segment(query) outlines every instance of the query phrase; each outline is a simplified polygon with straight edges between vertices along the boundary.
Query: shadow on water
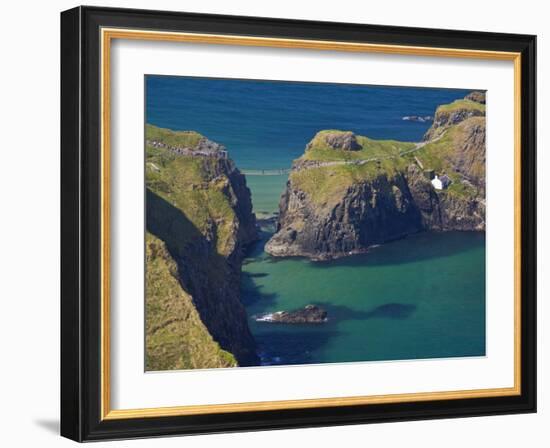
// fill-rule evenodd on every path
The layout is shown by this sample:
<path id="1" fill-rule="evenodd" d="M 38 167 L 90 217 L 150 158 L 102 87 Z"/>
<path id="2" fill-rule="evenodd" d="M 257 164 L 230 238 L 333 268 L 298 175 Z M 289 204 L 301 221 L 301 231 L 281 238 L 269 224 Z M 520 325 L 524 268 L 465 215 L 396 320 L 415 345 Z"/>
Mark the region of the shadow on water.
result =
<path id="1" fill-rule="evenodd" d="M 374 247 L 364 254 L 350 256 L 331 261 L 311 262 L 311 266 L 319 269 L 342 266 L 373 266 L 405 264 L 451 256 L 484 247 L 485 241 L 485 232 L 424 232 Z"/>
<path id="2" fill-rule="evenodd" d="M 276 293 L 266 293 L 261 291 L 262 287 L 256 283 L 256 279 L 264 278 L 270 275 L 268 272 L 247 272 L 245 268 L 241 272 L 241 301 L 246 307 L 254 304 L 261 300 L 267 306 L 274 304 L 278 296 Z M 273 233 L 260 229 L 259 234 L 259 239 L 247 248 L 246 257 L 243 262 L 243 267 L 249 264 L 257 262 L 264 253 L 264 248 L 265 244 Z"/>
<path id="3" fill-rule="evenodd" d="M 408 318 L 417 310 L 417 306 L 412 304 L 390 303 L 384 304 L 373 308 L 367 311 L 357 310 L 344 305 L 335 305 L 328 303 L 316 303 L 320 306 L 327 310 L 329 321 L 354 320 L 379 319 L 388 319 L 399 320 Z"/>
<path id="4" fill-rule="evenodd" d="M 325 324 L 311 324 L 311 325 L 260 323 L 262 330 L 254 333 L 262 365 L 285 365 L 314 363 L 318 356 L 318 352 L 333 338 L 342 334 L 336 328 L 338 321 L 347 320 L 385 319 L 400 320 L 409 318 L 417 309 L 415 305 L 395 303 L 389 303 L 375 307 L 367 311 L 355 310 L 347 306 L 324 303 L 317 303 L 328 311 L 329 321 Z"/>
<path id="5" fill-rule="evenodd" d="M 248 277 L 253 278 L 263 278 L 268 276 L 271 274 L 265 273 L 247 273 Z"/>
<path id="6" fill-rule="evenodd" d="M 333 337 L 337 336 L 339 333 L 335 331 L 331 331 L 320 328 L 315 328 L 314 331 L 269 331 L 255 334 L 255 336 L 261 360 L 263 365 L 281 365 L 304 364 L 312 363 L 316 358 L 315 354 Z"/>
<path id="7" fill-rule="evenodd" d="M 252 305 L 260 301 L 266 306 L 270 306 L 276 303 L 279 294 L 275 293 L 268 293 L 262 292 L 262 287 L 255 282 L 255 279 L 265 277 L 269 275 L 268 273 L 250 273 L 242 270 L 241 275 L 241 283 L 240 292 L 241 302 L 247 307 Z"/>

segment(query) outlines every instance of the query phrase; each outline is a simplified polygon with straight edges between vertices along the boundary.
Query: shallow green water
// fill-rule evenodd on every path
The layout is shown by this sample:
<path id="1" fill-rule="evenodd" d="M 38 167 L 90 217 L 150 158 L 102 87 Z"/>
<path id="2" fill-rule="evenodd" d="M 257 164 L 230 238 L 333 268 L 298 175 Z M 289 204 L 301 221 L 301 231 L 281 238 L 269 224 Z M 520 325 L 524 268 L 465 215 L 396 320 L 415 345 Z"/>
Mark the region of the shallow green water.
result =
<path id="1" fill-rule="evenodd" d="M 273 229 L 264 229 L 262 240 L 252 249 L 243 267 L 242 296 L 250 318 L 250 327 L 256 339 L 264 364 L 291 364 L 477 356 L 485 355 L 485 233 L 450 232 L 446 233 L 423 233 L 374 248 L 369 253 L 329 262 L 314 263 L 304 259 L 274 259 L 263 252 L 263 247 Z M 311 303 L 322 305 L 329 312 L 329 322 L 318 325 L 286 325 L 256 322 L 252 316 L 263 313 L 300 308 Z M 269 180 L 253 182 L 246 179 L 252 191 L 254 207 L 262 196 L 261 204 L 269 203 Z"/>
<path id="2" fill-rule="evenodd" d="M 255 213 L 260 216 L 273 213 L 278 210 L 279 202 L 281 194 L 284 190 L 289 175 L 246 175 L 246 182 L 252 193 L 253 205 Z"/>

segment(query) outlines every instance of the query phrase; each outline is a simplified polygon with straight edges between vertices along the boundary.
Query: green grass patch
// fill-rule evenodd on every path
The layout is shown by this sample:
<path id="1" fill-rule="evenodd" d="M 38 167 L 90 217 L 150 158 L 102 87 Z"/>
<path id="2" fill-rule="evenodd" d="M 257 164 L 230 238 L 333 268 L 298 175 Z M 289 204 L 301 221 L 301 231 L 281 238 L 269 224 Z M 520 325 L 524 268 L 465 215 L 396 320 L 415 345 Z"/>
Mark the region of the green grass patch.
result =
<path id="1" fill-rule="evenodd" d="M 290 178 L 293 186 L 307 193 L 313 202 L 318 205 L 332 206 L 336 203 L 340 201 L 342 196 L 350 186 L 374 180 L 379 177 L 393 178 L 406 169 L 407 163 L 404 158 L 398 157 L 394 159 L 386 159 L 379 162 L 371 162 L 361 165 L 337 165 L 314 168 L 310 168 L 292 172 Z"/>
<path id="2" fill-rule="evenodd" d="M 304 155 L 298 160 L 328 162 L 350 162 L 377 159 L 360 164 L 346 164 L 315 167 L 293 171 L 290 176 L 293 186 L 306 192 L 313 202 L 319 205 L 331 206 L 339 201 L 347 189 L 354 184 L 371 181 L 381 176 L 391 178 L 406 169 L 408 159 L 399 154 L 415 148 L 415 143 L 392 140 L 377 140 L 362 136 L 356 136 L 357 143 L 362 147 L 357 150 L 345 150 L 332 148 L 326 141 L 327 134 L 336 134 L 346 132 L 338 130 L 324 130 L 317 133 L 308 146 Z"/>
<path id="3" fill-rule="evenodd" d="M 146 140 L 157 141 L 173 147 L 187 147 L 192 148 L 196 146 L 203 137 L 202 135 L 194 131 L 174 131 L 169 129 L 161 128 L 146 123 L 145 134 Z"/>
<path id="4" fill-rule="evenodd" d="M 219 255 L 228 256 L 233 246 L 233 226 L 236 216 L 229 198 L 223 190 L 227 188 L 228 179 L 224 176 L 216 177 L 218 161 L 214 158 L 189 156 L 185 155 L 174 155 L 171 151 L 161 148 L 157 148 L 147 145 L 146 150 L 146 186 L 184 213 L 191 223 L 203 234 L 207 233 L 212 222 L 216 222 L 215 244 Z"/>
<path id="5" fill-rule="evenodd" d="M 442 113 L 450 113 L 459 110 L 476 110 L 485 113 L 486 108 L 485 104 L 483 104 L 473 101 L 465 99 L 459 99 L 451 103 L 439 106 L 437 109 L 436 114 L 441 112 Z"/>
<path id="6" fill-rule="evenodd" d="M 448 175 L 453 182 L 446 191 L 450 194 L 463 197 L 477 195 L 477 189 L 462 182 L 464 177 L 459 173 L 454 170 L 457 162 L 457 148 L 464 148 L 464 143 L 467 139 L 470 126 L 478 125 L 484 122 L 484 117 L 472 117 L 462 122 L 455 126 L 450 127 L 440 139 L 429 143 L 412 154 L 406 156 L 409 162 L 413 162 L 415 156 L 421 162 L 425 170 L 434 170 L 436 174 L 440 175 L 444 173 Z M 479 162 L 472 164 L 469 169 L 472 175 L 482 178 L 485 176 L 485 167 L 483 161 L 484 157 L 478 157 Z"/>
<path id="7" fill-rule="evenodd" d="M 305 153 L 300 159 L 305 160 L 329 161 L 350 160 L 359 160 L 377 157 L 397 156 L 402 152 L 413 148 L 416 144 L 409 142 L 402 142 L 394 140 L 376 140 L 363 136 L 356 136 L 357 142 L 361 147 L 361 150 L 349 151 L 332 148 L 326 141 L 327 134 L 336 134 L 346 132 L 339 130 L 324 130 L 317 133 L 309 145 Z"/>

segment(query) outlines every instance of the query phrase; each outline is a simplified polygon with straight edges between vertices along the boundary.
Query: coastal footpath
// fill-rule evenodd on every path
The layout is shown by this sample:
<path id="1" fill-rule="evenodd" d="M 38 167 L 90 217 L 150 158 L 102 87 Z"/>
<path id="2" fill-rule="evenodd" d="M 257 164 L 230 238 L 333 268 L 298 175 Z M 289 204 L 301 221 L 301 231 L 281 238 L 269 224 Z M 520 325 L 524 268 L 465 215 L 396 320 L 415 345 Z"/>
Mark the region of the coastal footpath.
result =
<path id="1" fill-rule="evenodd" d="M 437 107 L 431 127 L 419 143 L 371 139 L 348 131 L 326 130 L 317 133 L 300 158 L 294 161 L 287 185 L 280 201 L 277 231 L 264 247 L 267 253 L 277 257 L 296 256 L 308 257 L 313 260 L 325 260 L 365 252 L 370 247 L 422 231 L 485 231 L 485 93 L 472 91 L 466 98 Z"/>
<path id="2" fill-rule="evenodd" d="M 254 339 L 249 329 L 245 310 L 240 300 L 240 274 L 245 248 L 258 238 L 250 192 L 242 175 L 228 156 L 225 148 L 192 131 L 173 131 L 146 125 L 146 370 L 229 367 L 239 365 L 254 365 L 258 363 Z"/>

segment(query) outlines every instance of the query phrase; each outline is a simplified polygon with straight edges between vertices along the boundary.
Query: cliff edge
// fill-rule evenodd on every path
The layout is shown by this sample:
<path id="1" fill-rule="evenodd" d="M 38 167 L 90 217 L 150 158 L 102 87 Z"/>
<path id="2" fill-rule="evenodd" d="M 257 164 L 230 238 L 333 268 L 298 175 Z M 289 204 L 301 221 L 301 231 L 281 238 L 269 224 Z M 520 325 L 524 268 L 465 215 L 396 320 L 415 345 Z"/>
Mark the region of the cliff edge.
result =
<path id="1" fill-rule="evenodd" d="M 256 364 L 255 343 L 248 327 L 246 312 L 240 300 L 240 279 L 241 265 L 246 246 L 257 239 L 257 234 L 250 193 L 244 178 L 229 157 L 225 148 L 195 132 L 185 131 L 177 132 L 146 125 L 146 225 L 147 229 L 146 298 L 146 365 L 149 370 L 220 367 Z"/>

